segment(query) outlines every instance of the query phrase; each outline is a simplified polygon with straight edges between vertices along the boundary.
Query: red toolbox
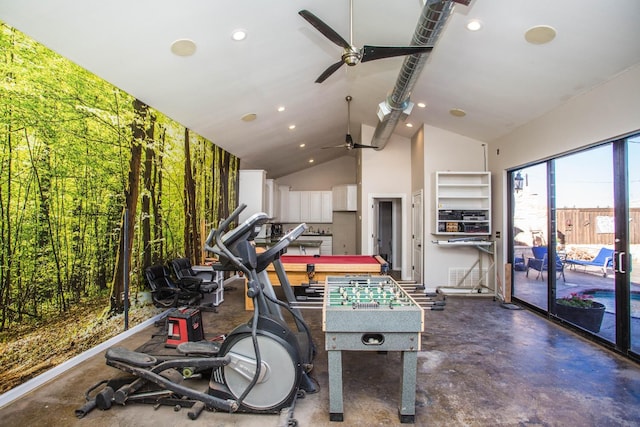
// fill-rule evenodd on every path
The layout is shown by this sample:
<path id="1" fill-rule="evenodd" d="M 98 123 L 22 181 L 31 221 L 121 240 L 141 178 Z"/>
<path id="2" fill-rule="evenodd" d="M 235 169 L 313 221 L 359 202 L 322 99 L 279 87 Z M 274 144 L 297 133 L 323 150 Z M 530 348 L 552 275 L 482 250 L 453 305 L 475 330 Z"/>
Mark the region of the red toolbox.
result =
<path id="1" fill-rule="evenodd" d="M 196 308 L 183 308 L 177 310 L 168 317 L 167 322 L 167 338 L 164 346 L 174 348 L 179 344 L 183 342 L 195 342 L 204 340 L 204 334 L 202 322 L 202 316 L 200 310 Z"/>

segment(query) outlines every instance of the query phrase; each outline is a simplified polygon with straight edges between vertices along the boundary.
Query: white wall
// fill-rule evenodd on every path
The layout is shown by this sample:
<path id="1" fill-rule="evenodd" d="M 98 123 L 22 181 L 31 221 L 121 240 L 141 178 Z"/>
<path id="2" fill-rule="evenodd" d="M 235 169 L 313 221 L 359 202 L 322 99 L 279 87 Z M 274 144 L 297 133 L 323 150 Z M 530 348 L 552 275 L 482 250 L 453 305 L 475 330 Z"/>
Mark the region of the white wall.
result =
<path id="1" fill-rule="evenodd" d="M 481 141 L 428 125 L 424 125 L 423 131 L 424 139 L 424 229 L 425 235 L 423 240 L 424 256 L 424 283 L 428 286 L 449 286 L 449 268 L 469 269 L 479 257 L 476 249 L 472 247 L 447 247 L 435 245 L 434 240 L 448 240 L 448 236 L 437 235 L 431 234 L 435 227 L 435 186 L 434 179 L 436 171 L 485 171 L 485 156 L 486 144 Z M 485 268 L 490 264 L 484 263 Z"/>
<path id="2" fill-rule="evenodd" d="M 342 156 L 340 158 L 311 167 L 299 172 L 281 177 L 276 180 L 277 185 L 289 185 L 293 191 L 329 191 L 333 186 L 343 184 L 352 184 L 356 183 L 356 160 L 355 156 Z"/>
<path id="3" fill-rule="evenodd" d="M 619 75 L 615 78 L 579 96 L 573 98 L 561 106 L 530 122 L 507 135 L 489 143 L 489 163 L 493 176 L 493 230 L 506 231 L 506 170 L 608 140 L 618 136 L 640 131 L 640 65 Z M 508 242 L 501 240 L 498 246 L 498 274 L 503 278 L 504 264 L 504 256 Z"/>
<path id="4" fill-rule="evenodd" d="M 358 184 L 361 209 L 360 236 L 360 245 L 361 253 L 372 255 L 371 235 L 373 230 L 373 225 L 371 219 L 371 201 L 373 197 L 384 198 L 399 198 L 403 199 L 402 213 L 403 232 L 402 241 L 402 259 L 401 266 L 403 279 L 410 279 L 410 243 L 411 213 L 410 209 L 411 195 L 411 140 L 393 134 L 383 150 L 364 149 L 359 151 L 360 163 L 359 180 Z M 362 141 L 370 141 L 375 130 L 372 126 L 362 125 Z"/>

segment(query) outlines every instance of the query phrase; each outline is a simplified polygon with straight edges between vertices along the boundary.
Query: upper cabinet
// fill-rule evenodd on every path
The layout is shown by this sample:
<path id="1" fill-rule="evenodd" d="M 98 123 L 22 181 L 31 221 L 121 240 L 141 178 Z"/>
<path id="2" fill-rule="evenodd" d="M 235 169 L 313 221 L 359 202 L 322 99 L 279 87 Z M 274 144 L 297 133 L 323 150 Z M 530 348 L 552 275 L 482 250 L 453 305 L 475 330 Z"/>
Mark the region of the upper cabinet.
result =
<path id="1" fill-rule="evenodd" d="M 434 234 L 455 235 L 491 235 L 491 177 L 490 172 L 435 172 L 435 227 Z"/>
<path id="2" fill-rule="evenodd" d="M 341 185 L 332 187 L 332 203 L 334 211 L 357 211 L 357 185 L 353 184 L 351 185 Z"/>
<path id="3" fill-rule="evenodd" d="M 248 205 L 240 214 L 238 220 L 240 224 L 252 215 L 259 212 L 265 212 L 270 215 L 267 211 L 266 182 L 266 171 L 262 170 L 239 170 L 239 203 Z"/>
<path id="4" fill-rule="evenodd" d="M 305 222 L 308 223 L 331 223 L 333 219 L 331 201 L 331 191 L 291 191 L 288 186 L 279 186 L 280 206 L 280 210 L 279 221 L 289 223 Z"/>

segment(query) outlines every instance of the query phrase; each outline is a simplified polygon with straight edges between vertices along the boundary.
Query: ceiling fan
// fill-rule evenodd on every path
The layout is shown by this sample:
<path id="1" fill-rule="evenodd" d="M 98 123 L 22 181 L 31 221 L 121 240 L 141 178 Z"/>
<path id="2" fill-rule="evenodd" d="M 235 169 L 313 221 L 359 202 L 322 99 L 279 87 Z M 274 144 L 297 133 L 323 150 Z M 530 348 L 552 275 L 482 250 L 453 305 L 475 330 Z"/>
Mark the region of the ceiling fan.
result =
<path id="1" fill-rule="evenodd" d="M 347 132 L 345 138 L 345 142 L 346 143 L 334 146 L 323 147 L 323 149 L 332 148 L 345 148 L 348 150 L 366 148 L 377 148 L 373 146 L 354 143 L 352 137 L 350 133 L 350 104 L 352 97 L 348 95 L 344 98 L 347 102 L 348 112 L 347 117 L 348 115 L 347 126 Z"/>
<path id="2" fill-rule="evenodd" d="M 360 62 L 365 62 L 378 59 L 424 53 L 432 50 L 433 46 L 372 46 L 366 45 L 361 49 L 356 48 L 353 44 L 353 1 L 350 1 L 350 42 L 348 42 L 319 18 L 307 10 L 302 10 L 298 13 L 320 32 L 331 41 L 344 49 L 341 59 L 327 68 L 314 82 L 319 83 L 323 82 L 344 64 L 351 66 L 355 66 Z"/>

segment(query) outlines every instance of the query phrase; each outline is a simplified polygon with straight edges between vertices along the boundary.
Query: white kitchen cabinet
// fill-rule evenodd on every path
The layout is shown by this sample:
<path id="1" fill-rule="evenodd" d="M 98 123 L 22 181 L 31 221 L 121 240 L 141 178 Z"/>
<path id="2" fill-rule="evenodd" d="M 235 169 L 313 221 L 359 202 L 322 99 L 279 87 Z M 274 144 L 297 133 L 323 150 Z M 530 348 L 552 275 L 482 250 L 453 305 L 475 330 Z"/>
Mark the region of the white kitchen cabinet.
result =
<path id="1" fill-rule="evenodd" d="M 240 214 L 238 219 L 240 224 L 254 214 L 261 212 L 266 212 L 266 171 L 262 170 L 239 170 L 239 203 L 248 205 Z"/>
<path id="2" fill-rule="evenodd" d="M 279 222 L 294 223 L 298 222 L 315 223 L 331 223 L 333 218 L 332 211 L 332 191 L 292 191 L 287 187 L 279 187 L 281 212 L 279 218 Z M 286 213 L 282 211 L 286 209 Z"/>
<path id="3" fill-rule="evenodd" d="M 333 251 L 333 243 L 331 235 L 301 235 L 295 240 L 299 242 L 306 241 L 320 241 L 321 245 L 318 247 L 307 247 L 306 249 L 308 254 L 313 254 L 309 250 L 315 253 L 316 250 L 319 255 L 332 255 Z M 288 249 L 287 253 L 291 253 Z"/>
<path id="4" fill-rule="evenodd" d="M 300 222 L 304 222 L 301 218 L 301 191 L 289 191 L 288 198 L 288 211 L 287 222 L 294 223 Z"/>
<path id="5" fill-rule="evenodd" d="M 290 190 L 289 186 L 279 185 L 278 188 L 279 199 L 278 201 L 279 209 L 278 222 L 289 222 L 289 196 Z"/>
<path id="6" fill-rule="evenodd" d="M 325 223 L 333 223 L 332 191 L 321 191 L 321 217 L 320 222 Z"/>
<path id="7" fill-rule="evenodd" d="M 335 211 L 357 211 L 357 185 L 353 184 L 347 185 L 341 185 L 332 187 L 332 199 L 333 205 L 332 209 Z"/>

